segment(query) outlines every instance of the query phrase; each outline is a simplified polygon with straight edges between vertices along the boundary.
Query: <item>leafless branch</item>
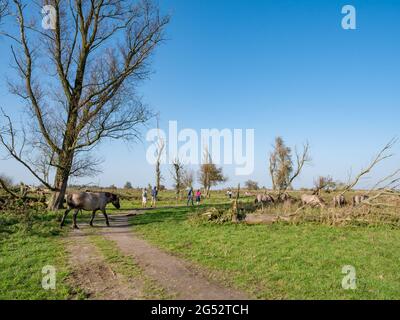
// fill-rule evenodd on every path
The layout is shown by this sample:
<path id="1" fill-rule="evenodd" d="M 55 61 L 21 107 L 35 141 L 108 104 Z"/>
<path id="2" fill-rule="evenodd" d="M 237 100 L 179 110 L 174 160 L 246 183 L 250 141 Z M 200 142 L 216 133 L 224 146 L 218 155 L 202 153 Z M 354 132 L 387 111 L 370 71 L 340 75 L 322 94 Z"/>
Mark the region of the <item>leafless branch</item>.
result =
<path id="1" fill-rule="evenodd" d="M 343 195 L 354 188 L 359 182 L 362 178 L 371 172 L 373 168 L 381 162 L 392 157 L 393 155 L 391 152 L 392 149 L 397 142 L 398 140 L 397 138 L 393 138 L 383 147 L 373 159 L 370 164 L 357 175 L 344 189 L 341 193 L 340 195 Z M 386 177 L 383 181 L 387 181 Z M 379 182 L 380 185 L 383 182 Z"/>
<path id="2" fill-rule="evenodd" d="M 290 178 L 288 186 L 291 186 L 294 181 L 301 173 L 303 168 L 306 163 L 311 162 L 310 151 L 310 147 L 308 142 L 303 146 L 303 150 L 300 154 L 296 149 L 296 169 Z"/>

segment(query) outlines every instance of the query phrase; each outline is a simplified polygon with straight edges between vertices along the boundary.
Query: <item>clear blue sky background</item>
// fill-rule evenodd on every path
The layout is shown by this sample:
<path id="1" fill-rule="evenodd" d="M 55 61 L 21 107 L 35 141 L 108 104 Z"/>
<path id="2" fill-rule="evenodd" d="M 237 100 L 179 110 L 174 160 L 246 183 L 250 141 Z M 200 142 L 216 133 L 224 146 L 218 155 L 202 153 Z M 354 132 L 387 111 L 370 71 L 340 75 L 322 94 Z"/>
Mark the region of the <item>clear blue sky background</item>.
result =
<path id="1" fill-rule="evenodd" d="M 145 101 L 161 114 L 161 127 L 166 128 L 169 120 L 177 120 L 180 128 L 192 128 L 198 130 L 202 128 L 254 128 L 256 136 L 256 169 L 253 175 L 246 177 L 235 177 L 231 166 L 224 167 L 232 185 L 250 178 L 259 181 L 261 185 L 271 185 L 267 170 L 267 157 L 275 136 L 282 135 L 289 146 L 300 145 L 308 139 L 311 145 L 313 164 L 307 168 L 296 186 L 310 186 L 317 175 L 331 175 L 336 179 L 346 180 L 350 169 L 354 172 L 366 165 L 379 148 L 394 136 L 399 135 L 400 105 L 400 1 L 392 0 L 335 1 L 243 0 L 161 0 L 163 12 L 171 13 L 172 19 L 168 29 L 168 41 L 159 48 L 153 62 L 154 75 L 140 89 Z M 128 180 L 138 187 L 154 182 L 154 170 L 145 160 L 146 142 L 129 145 L 117 142 L 105 142 L 97 151 L 104 160 L 102 175 L 88 180 L 105 185 L 115 184 L 121 186 Z M 9 95 L 4 85 L 5 74 L 9 73 L 9 48 L 3 40 L 0 44 L 0 101 L 7 111 L 22 108 L 19 102 Z M 341 8 L 348 3 L 357 8 L 357 30 L 342 30 L 341 25 Z M 0 170 L 20 180 L 35 181 L 12 161 L 0 161 Z M 400 164 L 400 154 L 377 169 L 375 177 L 388 173 Z M 169 168 L 164 166 L 165 184 L 170 185 Z M 362 183 L 367 186 L 373 182 L 374 176 Z M 400 153 L 400 148 L 396 147 L 396 153 Z"/>

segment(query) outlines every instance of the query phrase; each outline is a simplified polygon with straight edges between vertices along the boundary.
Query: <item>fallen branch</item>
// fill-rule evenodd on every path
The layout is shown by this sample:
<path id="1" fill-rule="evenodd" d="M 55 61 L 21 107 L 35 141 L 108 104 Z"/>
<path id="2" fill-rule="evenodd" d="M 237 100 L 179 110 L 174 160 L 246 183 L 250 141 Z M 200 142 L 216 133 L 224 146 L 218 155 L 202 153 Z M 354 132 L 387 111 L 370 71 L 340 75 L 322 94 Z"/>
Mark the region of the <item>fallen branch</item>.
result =
<path id="1" fill-rule="evenodd" d="M 366 174 L 370 173 L 373 168 L 378 164 L 383 161 L 394 156 L 393 155 L 392 153 L 388 153 L 398 141 L 397 138 L 392 138 L 375 157 L 367 168 L 362 170 L 355 178 L 352 182 L 348 184 L 340 194 L 340 196 L 341 196 L 345 195 L 348 191 L 352 190 Z M 382 182 L 378 182 L 379 184 L 387 180 L 390 176 L 380 181 Z"/>

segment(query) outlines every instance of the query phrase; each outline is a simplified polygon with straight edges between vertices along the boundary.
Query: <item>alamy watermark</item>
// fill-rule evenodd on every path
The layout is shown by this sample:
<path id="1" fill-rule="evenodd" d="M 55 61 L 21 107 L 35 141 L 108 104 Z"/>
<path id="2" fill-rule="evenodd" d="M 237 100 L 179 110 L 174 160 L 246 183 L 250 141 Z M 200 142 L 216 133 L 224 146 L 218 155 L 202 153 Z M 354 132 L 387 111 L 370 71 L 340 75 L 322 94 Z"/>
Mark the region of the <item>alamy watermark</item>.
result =
<path id="1" fill-rule="evenodd" d="M 152 129 L 146 134 L 146 139 L 150 144 L 146 153 L 146 158 L 149 164 L 154 165 L 158 159 L 158 142 L 162 141 L 166 144 L 160 159 L 161 164 L 172 164 L 178 158 L 183 164 L 190 165 L 198 165 L 203 163 L 204 157 L 204 150 L 207 150 L 214 164 L 219 165 L 235 165 L 235 174 L 239 176 L 251 175 L 254 171 L 255 161 L 254 151 L 255 147 L 255 129 L 201 129 L 200 133 L 193 129 L 183 129 L 178 131 L 178 121 L 169 121 L 168 135 L 164 130 L 156 129 Z"/>
<path id="2" fill-rule="evenodd" d="M 356 290 L 357 288 L 357 279 L 356 268 L 350 265 L 347 265 L 342 268 L 342 274 L 344 274 L 345 275 L 343 279 L 342 280 L 342 288 L 345 290 Z"/>
<path id="3" fill-rule="evenodd" d="M 357 30 L 357 25 L 356 8 L 352 5 L 346 5 L 342 7 L 341 13 L 346 16 L 342 17 L 341 25 L 344 30 Z M 42 7 L 42 15 L 44 16 L 42 20 L 42 25 L 43 29 L 48 30 L 55 30 L 56 26 L 57 16 L 55 7 L 51 5 L 46 5 Z"/>
<path id="4" fill-rule="evenodd" d="M 356 30 L 357 28 L 356 9 L 354 6 L 350 5 L 345 5 L 342 9 L 342 14 L 346 15 L 342 18 L 342 22 L 341 24 L 343 29 L 346 30 Z"/>
<path id="5" fill-rule="evenodd" d="M 42 267 L 42 275 L 43 273 L 42 282 L 42 288 L 45 290 L 56 290 L 56 268 L 53 266 L 49 265 Z"/>

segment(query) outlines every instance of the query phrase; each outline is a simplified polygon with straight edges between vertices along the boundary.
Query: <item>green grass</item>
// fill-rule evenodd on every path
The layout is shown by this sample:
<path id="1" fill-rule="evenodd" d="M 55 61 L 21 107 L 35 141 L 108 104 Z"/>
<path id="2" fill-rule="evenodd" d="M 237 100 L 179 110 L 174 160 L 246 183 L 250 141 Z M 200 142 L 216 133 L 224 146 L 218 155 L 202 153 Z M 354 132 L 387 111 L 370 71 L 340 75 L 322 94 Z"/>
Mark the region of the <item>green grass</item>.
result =
<path id="1" fill-rule="evenodd" d="M 225 278 L 239 288 L 260 299 L 400 299 L 400 274 L 398 270 L 400 263 L 400 230 L 387 227 L 332 227 L 314 224 L 304 224 L 298 225 L 278 224 L 270 226 L 251 226 L 227 224 L 223 225 L 190 223 L 187 219 L 188 212 L 193 211 L 185 208 L 173 210 L 160 209 L 135 218 L 135 230 L 155 244 L 212 270 L 221 271 Z M 344 276 L 341 272 L 344 265 L 353 265 L 357 272 L 357 290 L 344 290 L 341 284 Z"/>
<path id="2" fill-rule="evenodd" d="M 389 226 L 369 227 L 333 227 L 317 224 L 253 226 L 226 224 L 218 225 L 209 223 L 201 224 L 188 220 L 189 214 L 207 206 L 229 202 L 223 192 L 215 192 L 210 200 L 206 200 L 200 208 L 186 208 L 184 198 L 177 209 L 167 208 L 176 204 L 173 192 L 161 193 L 160 208 L 134 218 L 135 230 L 155 244 L 169 251 L 218 273 L 222 279 L 247 292 L 254 298 L 265 299 L 400 299 L 400 274 L 397 269 L 400 264 L 400 230 Z M 71 214 L 68 220 L 68 226 L 62 232 L 57 225 L 63 212 L 35 214 L 26 217 L 0 212 L 0 299 L 65 299 L 76 297 L 77 291 L 67 285 L 68 268 L 67 259 L 62 237 L 71 226 Z M 140 271 L 132 259 L 121 254 L 114 244 L 94 235 L 93 241 L 116 271 L 128 277 L 139 276 Z M 46 291 L 41 288 L 42 268 L 46 265 L 54 265 L 57 270 L 57 291 Z M 357 269 L 358 289 L 354 291 L 343 290 L 341 284 L 343 276 L 341 272 L 344 265 L 352 265 Z M 139 196 L 129 201 L 122 201 L 122 210 L 114 210 L 111 205 L 108 211 L 111 215 L 140 208 Z M 155 284 L 148 281 L 148 297 L 167 298 Z M 80 223 L 89 219 L 91 213 L 86 213 L 78 217 Z"/>
<path id="3" fill-rule="evenodd" d="M 67 259 L 65 251 L 60 237 L 61 231 L 57 226 L 55 214 L 35 214 L 27 221 L 13 214 L 2 212 L 0 215 L 0 299 L 66 299 L 71 297 L 71 292 L 65 281 L 68 274 Z M 43 289 L 41 284 L 43 275 L 42 268 L 48 265 L 55 266 L 57 274 L 56 290 L 47 291 Z"/>

